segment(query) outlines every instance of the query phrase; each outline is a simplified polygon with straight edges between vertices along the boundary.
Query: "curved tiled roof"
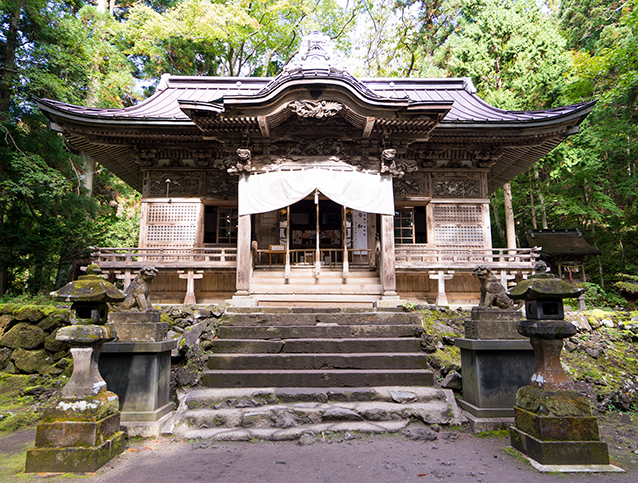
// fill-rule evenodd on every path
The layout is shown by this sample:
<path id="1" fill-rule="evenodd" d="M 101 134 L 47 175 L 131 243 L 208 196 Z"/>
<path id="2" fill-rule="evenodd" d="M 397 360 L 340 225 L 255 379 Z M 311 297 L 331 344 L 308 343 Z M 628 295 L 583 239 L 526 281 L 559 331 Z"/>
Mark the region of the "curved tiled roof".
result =
<path id="1" fill-rule="evenodd" d="M 87 118 L 137 121 L 176 122 L 183 121 L 190 124 L 190 119 L 180 108 L 178 101 L 186 101 L 206 103 L 216 101 L 228 96 L 249 98 L 260 93 L 272 83 L 272 78 L 233 78 L 211 77 L 165 76 L 162 82 L 164 87 L 151 97 L 136 105 L 120 109 L 104 109 L 76 106 L 43 98 L 40 102 L 62 112 Z M 552 109 L 533 111 L 507 111 L 491 106 L 478 97 L 470 80 L 466 78 L 434 78 L 380 79 L 362 79 L 360 83 L 382 99 L 407 99 L 417 102 L 453 102 L 452 108 L 444 118 L 443 124 L 472 123 L 522 123 L 549 120 L 576 112 L 591 103 L 584 103 Z M 300 76 L 311 82 L 329 79 L 351 84 L 351 76 L 329 74 L 314 76 L 305 75 Z"/>

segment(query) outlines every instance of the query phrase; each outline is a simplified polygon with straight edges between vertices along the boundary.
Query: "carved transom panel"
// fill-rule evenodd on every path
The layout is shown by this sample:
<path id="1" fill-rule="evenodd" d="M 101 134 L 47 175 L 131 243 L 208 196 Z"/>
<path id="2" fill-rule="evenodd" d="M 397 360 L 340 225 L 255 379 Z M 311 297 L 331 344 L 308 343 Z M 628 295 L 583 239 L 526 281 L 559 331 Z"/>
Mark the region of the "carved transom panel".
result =
<path id="1" fill-rule="evenodd" d="M 198 196 L 200 191 L 200 180 L 202 176 L 201 172 L 195 171 L 170 171 L 152 171 L 150 175 L 151 178 L 149 192 L 149 196 L 154 197 L 167 197 L 167 184 L 168 186 L 168 197 L 185 197 Z M 169 184 L 166 180 L 170 180 Z"/>

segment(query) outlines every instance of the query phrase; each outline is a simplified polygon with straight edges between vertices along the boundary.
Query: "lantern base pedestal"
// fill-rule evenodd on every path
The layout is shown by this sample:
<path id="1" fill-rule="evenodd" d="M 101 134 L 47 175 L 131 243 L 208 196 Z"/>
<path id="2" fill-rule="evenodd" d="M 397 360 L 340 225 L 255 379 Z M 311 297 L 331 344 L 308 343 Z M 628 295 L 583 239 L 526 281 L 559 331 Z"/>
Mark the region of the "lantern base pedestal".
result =
<path id="1" fill-rule="evenodd" d="M 43 419 L 36 429 L 36 447 L 27 451 L 25 473 L 91 472 L 95 471 L 124 450 L 124 432 L 120 431 L 120 414 L 118 410 L 118 398 L 113 392 L 103 391 L 96 395 L 84 398 L 61 398 L 43 412 Z"/>
<path id="2" fill-rule="evenodd" d="M 510 429 L 511 446 L 531 459 L 542 465 L 602 465 L 609 466 L 610 464 L 607 444 L 599 441 L 545 441 L 535 438 L 512 425 Z"/>
<path id="3" fill-rule="evenodd" d="M 601 441 L 597 418 L 592 415 L 590 402 L 584 395 L 571 391 L 548 391 L 532 386 L 524 386 L 517 391 L 515 411 L 515 425 L 510 428 L 511 446 L 529 459 L 542 466 L 563 466 L 572 468 L 562 470 L 554 469 L 554 471 L 583 471 L 576 468 L 597 466 L 599 471 L 612 471 L 610 463 L 607 443 Z"/>

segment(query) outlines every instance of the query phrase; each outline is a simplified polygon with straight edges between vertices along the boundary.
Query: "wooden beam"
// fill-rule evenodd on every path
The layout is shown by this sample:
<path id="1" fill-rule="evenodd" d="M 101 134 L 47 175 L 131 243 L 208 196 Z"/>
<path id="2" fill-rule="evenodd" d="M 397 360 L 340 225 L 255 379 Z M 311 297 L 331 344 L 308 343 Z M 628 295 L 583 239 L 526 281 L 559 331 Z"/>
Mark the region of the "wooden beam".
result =
<path id="1" fill-rule="evenodd" d="M 257 118 L 259 127 L 263 138 L 268 138 L 270 137 L 268 121 L 267 122 L 266 116 L 258 116 Z"/>
<path id="2" fill-rule="evenodd" d="M 372 132 L 376 118 L 374 117 L 366 117 L 366 120 L 362 136 L 364 138 L 369 138 Z"/>

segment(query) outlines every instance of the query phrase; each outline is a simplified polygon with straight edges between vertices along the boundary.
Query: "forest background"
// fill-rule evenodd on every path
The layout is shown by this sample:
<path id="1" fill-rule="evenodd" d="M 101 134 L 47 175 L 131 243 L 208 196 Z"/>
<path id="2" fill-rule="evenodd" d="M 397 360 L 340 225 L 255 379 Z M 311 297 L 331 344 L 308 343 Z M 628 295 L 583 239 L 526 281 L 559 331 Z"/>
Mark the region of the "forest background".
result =
<path id="1" fill-rule="evenodd" d="M 638 0 L 550 0 L 546 3 L 529 0 L 155 0 L 133 2 L 126 0 L 0 0 L 0 296 L 47 293 L 70 280 L 76 261 L 88 258 L 91 246 L 136 246 L 139 226 L 139 195 L 109 172 L 69 147 L 32 103 L 33 96 L 94 107 L 126 107 L 153 94 L 163 73 L 188 75 L 275 76 L 296 53 L 302 35 L 316 29 L 332 37 L 343 63 L 355 76 L 414 77 L 471 76 L 481 98 L 498 107 L 513 110 L 543 109 L 597 99 L 595 110 L 582 125 L 580 131 L 511 183 L 518 245 L 524 244 L 524 233 L 531 228 L 579 228 L 589 242 L 603 251 L 599 261 L 592 256 L 586 269 L 593 282 L 609 289 L 626 274 L 638 276 Z M 506 247 L 502 189 L 491 197 L 494 247 Z"/>

